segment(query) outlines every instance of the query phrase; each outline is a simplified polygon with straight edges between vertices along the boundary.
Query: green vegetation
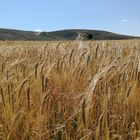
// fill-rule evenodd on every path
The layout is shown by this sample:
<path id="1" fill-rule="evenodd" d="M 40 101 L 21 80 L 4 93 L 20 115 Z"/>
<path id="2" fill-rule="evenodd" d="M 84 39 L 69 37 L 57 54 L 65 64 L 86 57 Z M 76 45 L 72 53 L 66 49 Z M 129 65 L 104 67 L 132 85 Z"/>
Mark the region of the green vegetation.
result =
<path id="1" fill-rule="evenodd" d="M 64 40 L 75 40 L 79 33 L 83 33 L 87 35 L 88 36 L 84 36 L 84 39 L 87 40 L 90 38 L 86 37 L 92 35 L 94 40 L 114 40 L 127 39 L 131 39 L 138 38 L 138 37 L 122 35 L 109 32 L 104 31 L 92 30 L 83 30 L 73 29 L 57 31 L 49 32 L 40 32 L 24 31 L 18 30 L 4 29 L 0 29 L 0 40 L 25 40 L 42 41 L 47 41 Z"/>

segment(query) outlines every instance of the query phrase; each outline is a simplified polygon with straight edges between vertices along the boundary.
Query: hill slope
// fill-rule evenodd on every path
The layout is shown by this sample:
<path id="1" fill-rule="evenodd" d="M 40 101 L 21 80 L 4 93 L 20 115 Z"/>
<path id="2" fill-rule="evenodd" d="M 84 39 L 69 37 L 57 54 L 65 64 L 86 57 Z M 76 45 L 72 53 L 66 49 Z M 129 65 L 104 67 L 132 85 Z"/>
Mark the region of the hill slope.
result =
<path id="1" fill-rule="evenodd" d="M 74 29 L 64 30 L 49 32 L 40 32 L 26 31 L 18 30 L 8 29 L 4 29 L 0 28 L 0 40 L 38 40 L 36 41 L 43 40 L 61 40 L 75 40 L 79 33 L 81 33 L 82 34 L 84 39 L 87 40 L 87 39 L 102 40 L 108 40 L 125 39 L 129 39 L 140 38 L 138 37 L 130 36 L 117 34 L 105 31 L 93 30 L 84 30 Z"/>

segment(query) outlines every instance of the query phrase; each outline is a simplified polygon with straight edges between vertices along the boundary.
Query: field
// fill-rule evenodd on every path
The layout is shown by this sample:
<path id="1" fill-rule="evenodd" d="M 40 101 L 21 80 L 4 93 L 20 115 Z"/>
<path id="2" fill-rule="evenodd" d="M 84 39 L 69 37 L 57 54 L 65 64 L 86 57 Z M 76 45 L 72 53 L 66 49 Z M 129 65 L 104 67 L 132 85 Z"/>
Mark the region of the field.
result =
<path id="1" fill-rule="evenodd" d="M 50 42 L 28 41 L 1 41 L 0 44 L 0 140 L 140 140 L 140 40 L 127 40 L 117 41 L 112 41 L 54 41 Z"/>

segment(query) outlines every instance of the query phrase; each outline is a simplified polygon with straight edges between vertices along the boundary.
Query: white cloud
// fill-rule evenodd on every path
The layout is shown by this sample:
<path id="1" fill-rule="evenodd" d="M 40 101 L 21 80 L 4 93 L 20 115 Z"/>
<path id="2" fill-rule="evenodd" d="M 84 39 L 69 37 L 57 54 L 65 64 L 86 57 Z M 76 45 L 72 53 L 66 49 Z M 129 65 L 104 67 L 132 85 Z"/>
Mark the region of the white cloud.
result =
<path id="1" fill-rule="evenodd" d="M 121 22 L 124 23 L 128 22 L 128 19 L 122 19 Z"/>
<path id="2" fill-rule="evenodd" d="M 39 29 L 34 30 L 37 32 L 41 32 L 41 30 Z"/>

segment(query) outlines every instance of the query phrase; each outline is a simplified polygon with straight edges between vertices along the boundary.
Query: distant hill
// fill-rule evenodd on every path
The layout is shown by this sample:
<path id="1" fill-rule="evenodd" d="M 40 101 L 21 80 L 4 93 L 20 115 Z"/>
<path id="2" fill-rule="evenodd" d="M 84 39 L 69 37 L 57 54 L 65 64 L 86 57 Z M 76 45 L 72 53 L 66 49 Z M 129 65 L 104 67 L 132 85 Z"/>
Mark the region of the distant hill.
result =
<path id="1" fill-rule="evenodd" d="M 114 40 L 127 39 L 131 39 L 140 38 L 140 37 L 130 36 L 126 35 L 122 35 L 110 32 L 105 31 L 93 30 L 86 30 L 74 29 L 64 30 L 48 32 L 40 32 L 26 31 L 18 30 L 8 29 L 4 29 L 0 28 L 0 40 L 27 40 L 46 41 L 63 40 L 75 40 L 80 33 L 83 38 L 83 39 L 87 40 L 91 39 L 96 40 Z"/>

